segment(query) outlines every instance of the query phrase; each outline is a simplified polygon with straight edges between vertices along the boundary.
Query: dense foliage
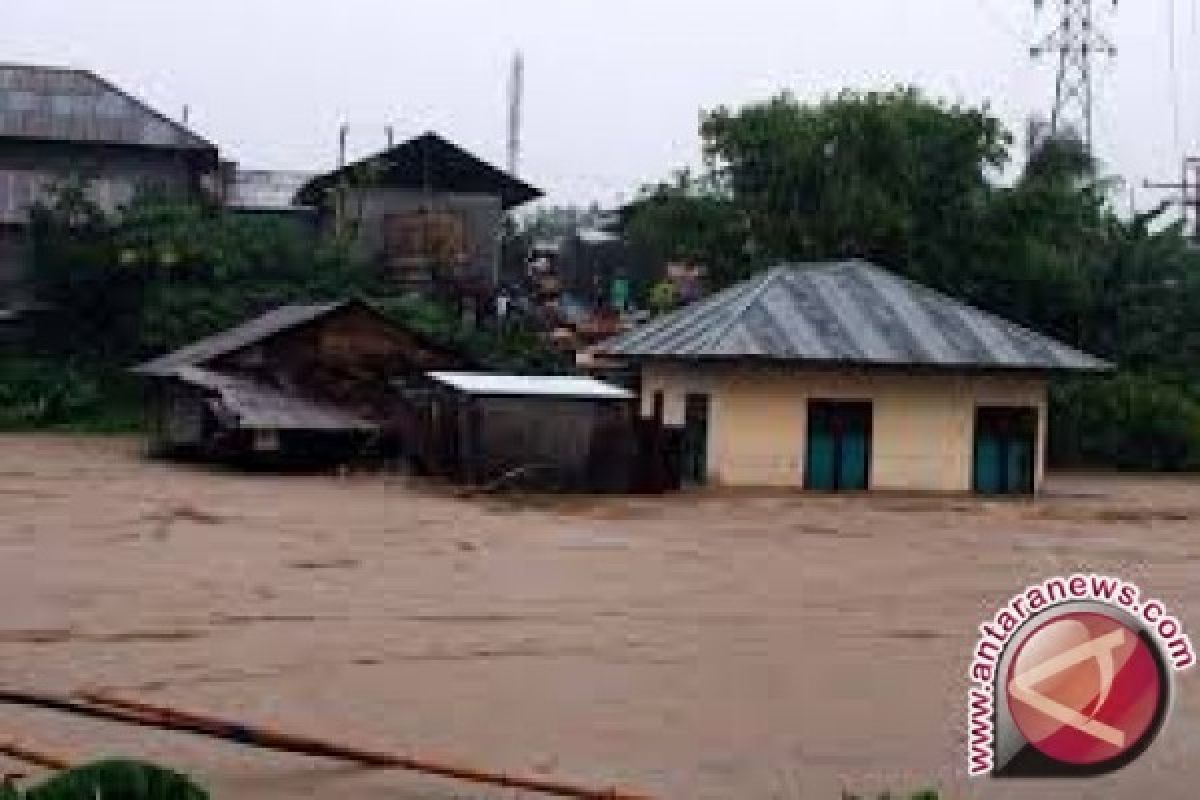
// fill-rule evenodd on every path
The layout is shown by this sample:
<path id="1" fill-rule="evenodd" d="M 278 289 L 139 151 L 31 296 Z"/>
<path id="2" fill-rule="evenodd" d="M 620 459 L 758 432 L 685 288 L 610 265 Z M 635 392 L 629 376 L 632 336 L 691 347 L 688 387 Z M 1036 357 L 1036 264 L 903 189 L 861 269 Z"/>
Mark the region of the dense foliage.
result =
<path id="1" fill-rule="evenodd" d="M 325 301 L 360 295 L 376 301 L 384 311 L 436 339 L 465 348 L 480 364 L 507 369 L 552 369 L 556 356 L 517 323 L 500 331 L 468 328 L 446 305 L 415 297 L 391 297 L 392 289 L 376 272 L 353 258 L 342 241 L 325 238 L 288 219 L 230 214 L 218 208 L 143 195 L 118 213 L 106 215 L 89 200 L 84 186 L 69 182 L 53 189 L 47 201 L 33 210 L 34 288 L 46 310 L 35 317 L 32 346 L 0 357 L 0 429 L 69 427 L 92 430 L 130 429 L 138 423 L 139 387 L 124 369 L 143 359 L 181 346 L 284 303 Z"/>
<path id="2" fill-rule="evenodd" d="M 774 263 L 860 256 L 1118 363 L 1122 371 L 1115 377 L 1067 380 L 1053 391 L 1054 457 L 1059 461 L 1174 469 L 1200 466 L 1200 314 L 1200 258 L 1177 224 L 1166 224 L 1163 209 L 1128 217 L 1113 210 L 1111 182 L 1096 177 L 1095 167 L 1077 141 L 1049 138 L 1032 125 L 1024 168 L 1013 171 L 1014 137 L 987 111 L 932 102 L 914 89 L 879 93 L 845 93 L 816 104 L 804 104 L 787 94 L 736 110 L 721 107 L 703 116 L 700 131 L 708 168 L 700 175 L 686 175 L 648 190 L 638 202 L 629 229 L 636 241 L 661 259 L 687 259 L 707 266 L 714 290 Z"/>

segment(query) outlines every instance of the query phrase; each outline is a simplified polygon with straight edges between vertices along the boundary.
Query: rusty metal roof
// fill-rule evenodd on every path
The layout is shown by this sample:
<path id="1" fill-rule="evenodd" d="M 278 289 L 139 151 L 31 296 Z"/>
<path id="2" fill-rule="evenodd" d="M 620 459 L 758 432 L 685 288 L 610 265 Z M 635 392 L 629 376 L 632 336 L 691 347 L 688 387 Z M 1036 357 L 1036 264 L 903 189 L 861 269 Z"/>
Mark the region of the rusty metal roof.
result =
<path id="1" fill-rule="evenodd" d="M 378 430 L 378 425 L 334 406 L 284 392 L 260 382 L 190 366 L 182 366 L 171 371 L 171 376 L 187 384 L 211 392 L 214 411 L 218 417 L 231 427 L 247 430 L 362 431 L 367 432 Z"/>
<path id="2" fill-rule="evenodd" d="M 216 146 L 90 71 L 29 65 L 0 64 L 0 137 L 82 143 L 127 145 L 178 150 L 215 151 Z"/>
<path id="3" fill-rule="evenodd" d="M 783 265 L 598 345 L 598 354 L 635 359 L 712 360 L 751 359 L 790 362 L 886 366 L 923 366 L 972 369 L 1107 370 L 1112 365 L 1069 346 L 862 261 Z"/>
<path id="4" fill-rule="evenodd" d="M 279 307 L 232 328 L 201 339 L 175 351 L 153 359 L 133 368 L 134 373 L 149 376 L 173 377 L 179 367 L 202 365 L 220 356 L 231 353 L 262 341 L 281 332 L 309 323 L 357 301 L 347 300 L 338 302 L 310 305 L 290 305 Z"/>

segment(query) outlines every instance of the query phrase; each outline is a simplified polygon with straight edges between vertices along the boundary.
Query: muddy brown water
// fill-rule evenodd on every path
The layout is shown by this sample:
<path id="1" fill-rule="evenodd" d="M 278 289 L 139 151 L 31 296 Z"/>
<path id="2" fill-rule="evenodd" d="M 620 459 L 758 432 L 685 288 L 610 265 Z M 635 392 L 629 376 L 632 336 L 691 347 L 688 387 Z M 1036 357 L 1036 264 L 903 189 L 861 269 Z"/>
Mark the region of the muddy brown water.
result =
<path id="1" fill-rule="evenodd" d="M 965 672 L 978 623 L 1016 590 L 1050 575 L 1080 569 L 1111 572 L 1139 582 L 1200 631 L 1200 479 L 1054 475 L 1047 496 L 1034 502 L 990 502 L 958 497 L 883 496 L 838 498 L 779 492 L 715 492 L 658 498 L 457 498 L 454 493 L 378 476 L 270 476 L 145 461 L 136 440 L 104 437 L 0 436 L 0 683 L 59 691 L 92 684 L 318 735 L 488 767 L 641 789 L 665 798 L 836 798 L 840 792 L 939 786 L 946 797 L 1191 797 L 1200 781 L 1200 684 L 1185 674 L 1167 728 L 1147 756 L 1117 775 L 1082 784 L 971 783 L 962 778 Z M 516 795 L 397 772 L 382 772 L 24 709 L 0 708 L 0 731 L 81 758 L 114 753 L 156 759 L 195 775 L 220 798 L 512 798 Z"/>

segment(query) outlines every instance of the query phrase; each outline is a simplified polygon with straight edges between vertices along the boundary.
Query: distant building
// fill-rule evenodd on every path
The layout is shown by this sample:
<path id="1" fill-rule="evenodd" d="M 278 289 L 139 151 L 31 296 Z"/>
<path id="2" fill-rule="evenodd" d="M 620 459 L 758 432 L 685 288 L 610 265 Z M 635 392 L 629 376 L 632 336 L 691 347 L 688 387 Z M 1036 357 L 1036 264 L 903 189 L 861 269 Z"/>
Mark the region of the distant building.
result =
<path id="1" fill-rule="evenodd" d="M 776 268 L 600 345 L 597 354 L 634 364 L 640 376 L 641 414 L 678 434 L 677 472 L 684 483 L 800 487 L 822 490 L 916 490 L 1033 493 L 1041 485 L 1044 469 L 1048 375 L 1062 371 L 1103 371 L 1111 368 L 1105 362 L 862 261 Z"/>
<path id="2" fill-rule="evenodd" d="M 232 164 L 223 164 L 224 179 L 223 198 L 225 206 L 235 212 L 253 215 L 302 220 L 315 220 L 317 207 L 299 204 L 296 199 L 300 189 L 316 177 L 316 173 L 311 172 L 280 170 L 252 170 L 242 169 Z"/>
<path id="3" fill-rule="evenodd" d="M 297 195 L 298 204 L 319 207 L 322 229 L 351 235 L 360 254 L 379 266 L 399 287 L 426 292 L 442 289 L 461 295 L 490 296 L 499 282 L 500 250 L 505 211 L 541 197 L 541 191 L 489 164 L 434 133 L 426 133 L 368 158 L 309 181 Z"/>
<path id="4" fill-rule="evenodd" d="M 86 184 L 93 200 L 108 211 L 128 202 L 140 188 L 184 195 L 219 194 L 217 147 L 93 73 L 82 70 L 20 65 L 0 65 L 0 311 L 17 312 L 30 301 L 27 286 L 29 208 L 45 196 L 46 188 L 56 182 L 77 178 Z"/>

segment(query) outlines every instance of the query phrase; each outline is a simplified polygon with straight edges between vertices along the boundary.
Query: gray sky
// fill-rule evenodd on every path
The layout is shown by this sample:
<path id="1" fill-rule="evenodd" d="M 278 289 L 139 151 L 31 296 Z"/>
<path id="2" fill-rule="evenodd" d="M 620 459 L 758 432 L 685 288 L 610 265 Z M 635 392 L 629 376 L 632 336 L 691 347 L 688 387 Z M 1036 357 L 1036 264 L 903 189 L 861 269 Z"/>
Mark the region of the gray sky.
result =
<path id="1" fill-rule="evenodd" d="M 189 103 L 194 127 L 246 167 L 320 170 L 336 159 L 336 128 L 348 122 L 352 157 L 383 147 L 385 125 L 395 125 L 398 138 L 433 128 L 496 164 L 504 162 L 507 74 L 514 49 L 525 51 L 526 89 L 522 177 L 546 190 L 552 202 L 612 202 L 698 158 L 698 109 L 753 101 L 787 87 L 803 98 L 816 98 L 844 87 L 881 87 L 910 82 L 953 101 L 987 102 L 1017 130 L 1030 111 L 1050 111 L 1053 67 L 1031 64 L 1026 51 L 1035 31 L 1052 24 L 1047 13 L 1038 21 L 1028 0 L 439 0 L 4 0 L 0 21 L 0 60 L 88 67 L 175 117 Z M 1097 151 L 1109 168 L 1139 184 L 1146 177 L 1175 178 L 1183 151 L 1196 152 L 1200 137 L 1200 100 L 1195 49 L 1200 42 L 1197 0 L 1150 0 L 1101 14 L 1122 51 L 1115 62 L 1098 64 Z M 1176 91 L 1172 89 L 1168 42 L 1172 2 L 1175 9 Z M 1179 126 L 1175 126 L 1174 97 L 1179 97 Z"/>

